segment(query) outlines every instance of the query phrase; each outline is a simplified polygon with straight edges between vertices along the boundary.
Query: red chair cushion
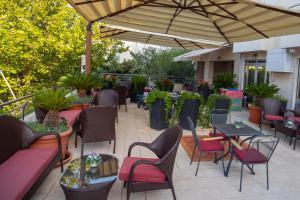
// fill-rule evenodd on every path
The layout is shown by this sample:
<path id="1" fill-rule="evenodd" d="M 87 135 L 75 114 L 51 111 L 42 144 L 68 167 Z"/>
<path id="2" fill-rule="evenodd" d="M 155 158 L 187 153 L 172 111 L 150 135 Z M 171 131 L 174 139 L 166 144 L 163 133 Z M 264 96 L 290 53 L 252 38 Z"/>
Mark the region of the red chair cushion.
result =
<path id="1" fill-rule="evenodd" d="M 81 110 L 73 109 L 75 110 L 71 110 L 61 111 L 59 114 L 59 116 L 65 119 L 66 120 L 68 125 L 72 126 L 81 112 Z"/>
<path id="2" fill-rule="evenodd" d="M 140 182 L 150 182 L 163 183 L 166 179 L 166 177 L 164 173 L 156 167 L 151 165 L 141 164 L 135 168 L 133 176 L 133 181 Z M 138 160 L 146 160 L 153 161 L 155 162 L 160 160 L 158 159 L 144 158 L 130 157 L 126 157 L 124 160 L 120 170 L 119 177 L 120 180 L 124 181 L 128 181 L 129 177 L 130 170 L 134 162 Z"/>
<path id="3" fill-rule="evenodd" d="M 292 116 L 293 117 L 289 117 L 288 119 L 294 121 L 298 123 L 300 123 L 300 117 L 296 117 Z"/>
<path id="4" fill-rule="evenodd" d="M 212 137 L 226 137 L 224 133 L 219 132 L 215 133 L 213 132 L 209 132 L 209 136 Z"/>
<path id="5" fill-rule="evenodd" d="M 253 164 L 266 163 L 268 161 L 266 157 L 258 151 L 255 149 L 245 149 L 241 150 L 236 148 L 234 148 L 234 152 L 238 159 L 245 163 L 255 163 Z"/>
<path id="6" fill-rule="evenodd" d="M 26 194 L 32 186 L 38 179 L 50 163 L 56 156 L 58 151 L 57 148 L 30 148 L 25 150 L 21 150 L 17 152 L 6 161 L 0 165 L 0 199 L 11 200 L 22 199 Z"/>
<path id="7" fill-rule="evenodd" d="M 266 120 L 273 121 L 280 121 L 284 120 L 284 117 L 283 116 L 275 115 L 266 115 L 264 116 Z"/>
<path id="8" fill-rule="evenodd" d="M 211 140 L 207 141 L 200 139 L 199 138 L 200 147 L 200 151 L 208 152 L 213 151 L 211 152 L 216 151 L 224 151 L 224 146 L 222 144 L 220 140 Z"/>

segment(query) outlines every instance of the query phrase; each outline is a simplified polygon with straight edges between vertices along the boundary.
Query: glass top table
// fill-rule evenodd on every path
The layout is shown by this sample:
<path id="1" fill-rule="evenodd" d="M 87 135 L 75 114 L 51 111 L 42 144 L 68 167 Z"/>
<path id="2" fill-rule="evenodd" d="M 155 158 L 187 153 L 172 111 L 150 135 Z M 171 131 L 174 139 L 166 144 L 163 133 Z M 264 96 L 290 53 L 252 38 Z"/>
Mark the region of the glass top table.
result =
<path id="1" fill-rule="evenodd" d="M 118 175 L 118 160 L 114 156 L 103 154 L 101 154 L 102 162 L 98 164 L 98 166 L 92 169 L 86 161 L 88 155 L 76 159 L 70 162 L 67 168 L 64 172 L 60 180 L 60 184 L 64 191 L 66 199 L 107 199 L 107 197 L 111 187 L 116 180 Z"/>
<path id="2" fill-rule="evenodd" d="M 236 128 L 234 124 L 215 124 L 214 127 L 216 129 L 223 133 L 228 137 L 243 136 L 247 136 L 251 137 L 252 136 L 256 136 L 263 135 L 263 133 L 245 124 L 242 124 L 245 126 L 241 128 Z"/>

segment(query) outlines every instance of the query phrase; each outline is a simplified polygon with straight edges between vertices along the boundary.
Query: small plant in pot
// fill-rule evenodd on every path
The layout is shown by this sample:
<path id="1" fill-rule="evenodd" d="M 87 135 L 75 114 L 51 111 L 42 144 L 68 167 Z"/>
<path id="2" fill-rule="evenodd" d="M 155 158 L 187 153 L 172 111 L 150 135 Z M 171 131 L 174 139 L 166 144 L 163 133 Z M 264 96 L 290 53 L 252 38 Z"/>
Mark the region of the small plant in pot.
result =
<path id="1" fill-rule="evenodd" d="M 175 106 L 175 113 L 174 118 L 176 118 L 172 120 L 172 123 L 177 122 L 179 122 L 179 125 L 184 129 L 190 130 L 189 123 L 188 125 L 187 117 L 191 118 L 194 124 L 197 124 L 197 120 L 199 112 L 200 105 L 204 105 L 204 100 L 202 96 L 196 93 L 188 92 L 183 92 L 177 100 Z"/>
<path id="2" fill-rule="evenodd" d="M 45 90 L 34 97 L 33 103 L 36 108 L 40 108 L 47 111 L 47 113 L 42 124 L 36 123 L 31 124 L 31 127 L 35 130 L 40 130 L 41 133 L 46 132 L 52 132 L 50 131 L 59 132 L 61 139 L 62 145 L 63 159 L 65 158 L 68 139 L 69 136 L 72 132 L 72 127 L 67 126 L 65 122 L 59 115 L 59 111 L 69 107 L 70 103 L 74 101 L 74 97 L 66 97 L 67 92 L 63 90 Z M 33 144 L 33 146 L 46 147 L 56 145 L 57 147 L 57 142 L 55 136 L 48 135 L 43 137 L 42 137 Z"/>
<path id="3" fill-rule="evenodd" d="M 203 80 L 199 80 L 197 84 L 197 90 L 200 95 L 202 95 L 205 100 L 207 100 L 208 96 L 210 95 L 210 91 L 209 84 L 208 82 Z"/>
<path id="4" fill-rule="evenodd" d="M 157 130 L 161 130 L 169 127 L 169 123 L 172 105 L 172 101 L 170 96 L 169 96 L 167 92 L 162 91 L 158 90 L 153 90 L 153 91 L 149 93 L 146 99 L 146 103 L 149 108 L 150 116 L 150 128 Z"/>
<path id="5" fill-rule="evenodd" d="M 96 88 L 101 86 L 101 82 L 96 76 L 92 74 L 88 75 L 80 73 L 77 73 L 73 74 L 69 74 L 65 76 L 60 77 L 58 82 L 57 83 L 58 86 L 61 86 L 67 88 L 76 89 L 79 97 L 84 97 L 88 94 L 90 94 L 92 88 Z"/>
<path id="6" fill-rule="evenodd" d="M 279 89 L 275 84 L 264 83 L 260 84 L 254 85 L 256 84 L 249 85 L 246 87 L 245 92 L 246 92 L 253 97 L 253 103 L 248 105 L 249 111 L 249 121 L 250 121 L 254 123 L 260 123 L 261 115 L 261 101 L 265 98 L 269 98 L 274 96 L 279 90 Z"/>
<path id="7" fill-rule="evenodd" d="M 163 91 L 172 92 L 174 87 L 174 85 L 173 81 L 172 81 L 169 79 L 162 79 L 157 81 L 156 82 L 156 86 L 159 90 Z"/>
<path id="8" fill-rule="evenodd" d="M 231 73 L 220 73 L 214 76 L 216 77 L 213 78 L 213 82 L 212 84 L 215 91 L 217 94 L 220 90 L 220 88 L 235 88 L 239 85 L 235 82 L 234 78 L 235 80 L 236 75 Z"/>
<path id="9" fill-rule="evenodd" d="M 114 75 L 108 74 L 106 74 L 102 76 L 102 88 L 100 89 L 111 89 L 115 86 L 117 85 L 117 81 L 118 81 L 117 77 Z"/>
<path id="10" fill-rule="evenodd" d="M 137 102 L 138 98 L 137 99 L 138 95 L 143 95 L 144 89 L 147 84 L 147 81 L 145 77 L 143 76 L 133 76 L 131 80 L 131 93 L 130 91 L 131 97 L 130 95 L 131 102 Z"/>

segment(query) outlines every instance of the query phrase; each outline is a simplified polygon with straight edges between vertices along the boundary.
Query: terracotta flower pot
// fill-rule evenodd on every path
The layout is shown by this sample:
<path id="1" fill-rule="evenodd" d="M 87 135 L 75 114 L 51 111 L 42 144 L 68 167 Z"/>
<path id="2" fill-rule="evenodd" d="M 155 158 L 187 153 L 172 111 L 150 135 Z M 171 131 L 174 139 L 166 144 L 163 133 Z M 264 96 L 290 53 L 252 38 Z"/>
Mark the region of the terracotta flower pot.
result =
<path id="1" fill-rule="evenodd" d="M 88 108 L 89 106 L 89 104 L 87 103 L 83 104 L 79 104 L 70 106 L 67 110 L 84 110 Z"/>
<path id="2" fill-rule="evenodd" d="M 57 147 L 58 144 L 57 143 L 56 137 L 53 135 L 47 135 L 40 138 L 30 146 L 33 147 L 37 147 L 42 148 L 53 147 L 53 146 Z M 62 150 L 62 154 L 64 160 L 65 158 L 67 148 L 68 140 L 69 135 L 73 132 L 72 127 L 69 126 L 69 128 L 67 131 L 59 133 L 59 134 L 61 138 Z"/>
<path id="3" fill-rule="evenodd" d="M 260 123 L 261 113 L 261 109 L 259 107 L 253 106 L 249 106 L 249 121 L 254 123 L 258 124 Z"/>
<path id="4" fill-rule="evenodd" d="M 84 90 L 78 90 L 77 92 L 79 97 L 82 98 L 86 96 L 86 91 Z"/>

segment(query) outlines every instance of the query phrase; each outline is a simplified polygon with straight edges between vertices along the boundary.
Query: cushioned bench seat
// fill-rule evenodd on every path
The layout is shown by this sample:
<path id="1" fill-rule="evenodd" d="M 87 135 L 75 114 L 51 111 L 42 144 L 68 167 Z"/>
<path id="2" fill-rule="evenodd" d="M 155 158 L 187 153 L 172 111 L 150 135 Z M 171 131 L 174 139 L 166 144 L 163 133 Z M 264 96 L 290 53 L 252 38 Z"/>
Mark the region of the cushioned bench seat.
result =
<path id="1" fill-rule="evenodd" d="M 0 199 L 7 200 L 11 200 L 22 199 L 26 194 L 32 186 L 38 179 L 58 153 L 58 148 L 31 148 L 23 150 L 18 151 L 10 157 L 10 158 L 0 165 Z"/>

